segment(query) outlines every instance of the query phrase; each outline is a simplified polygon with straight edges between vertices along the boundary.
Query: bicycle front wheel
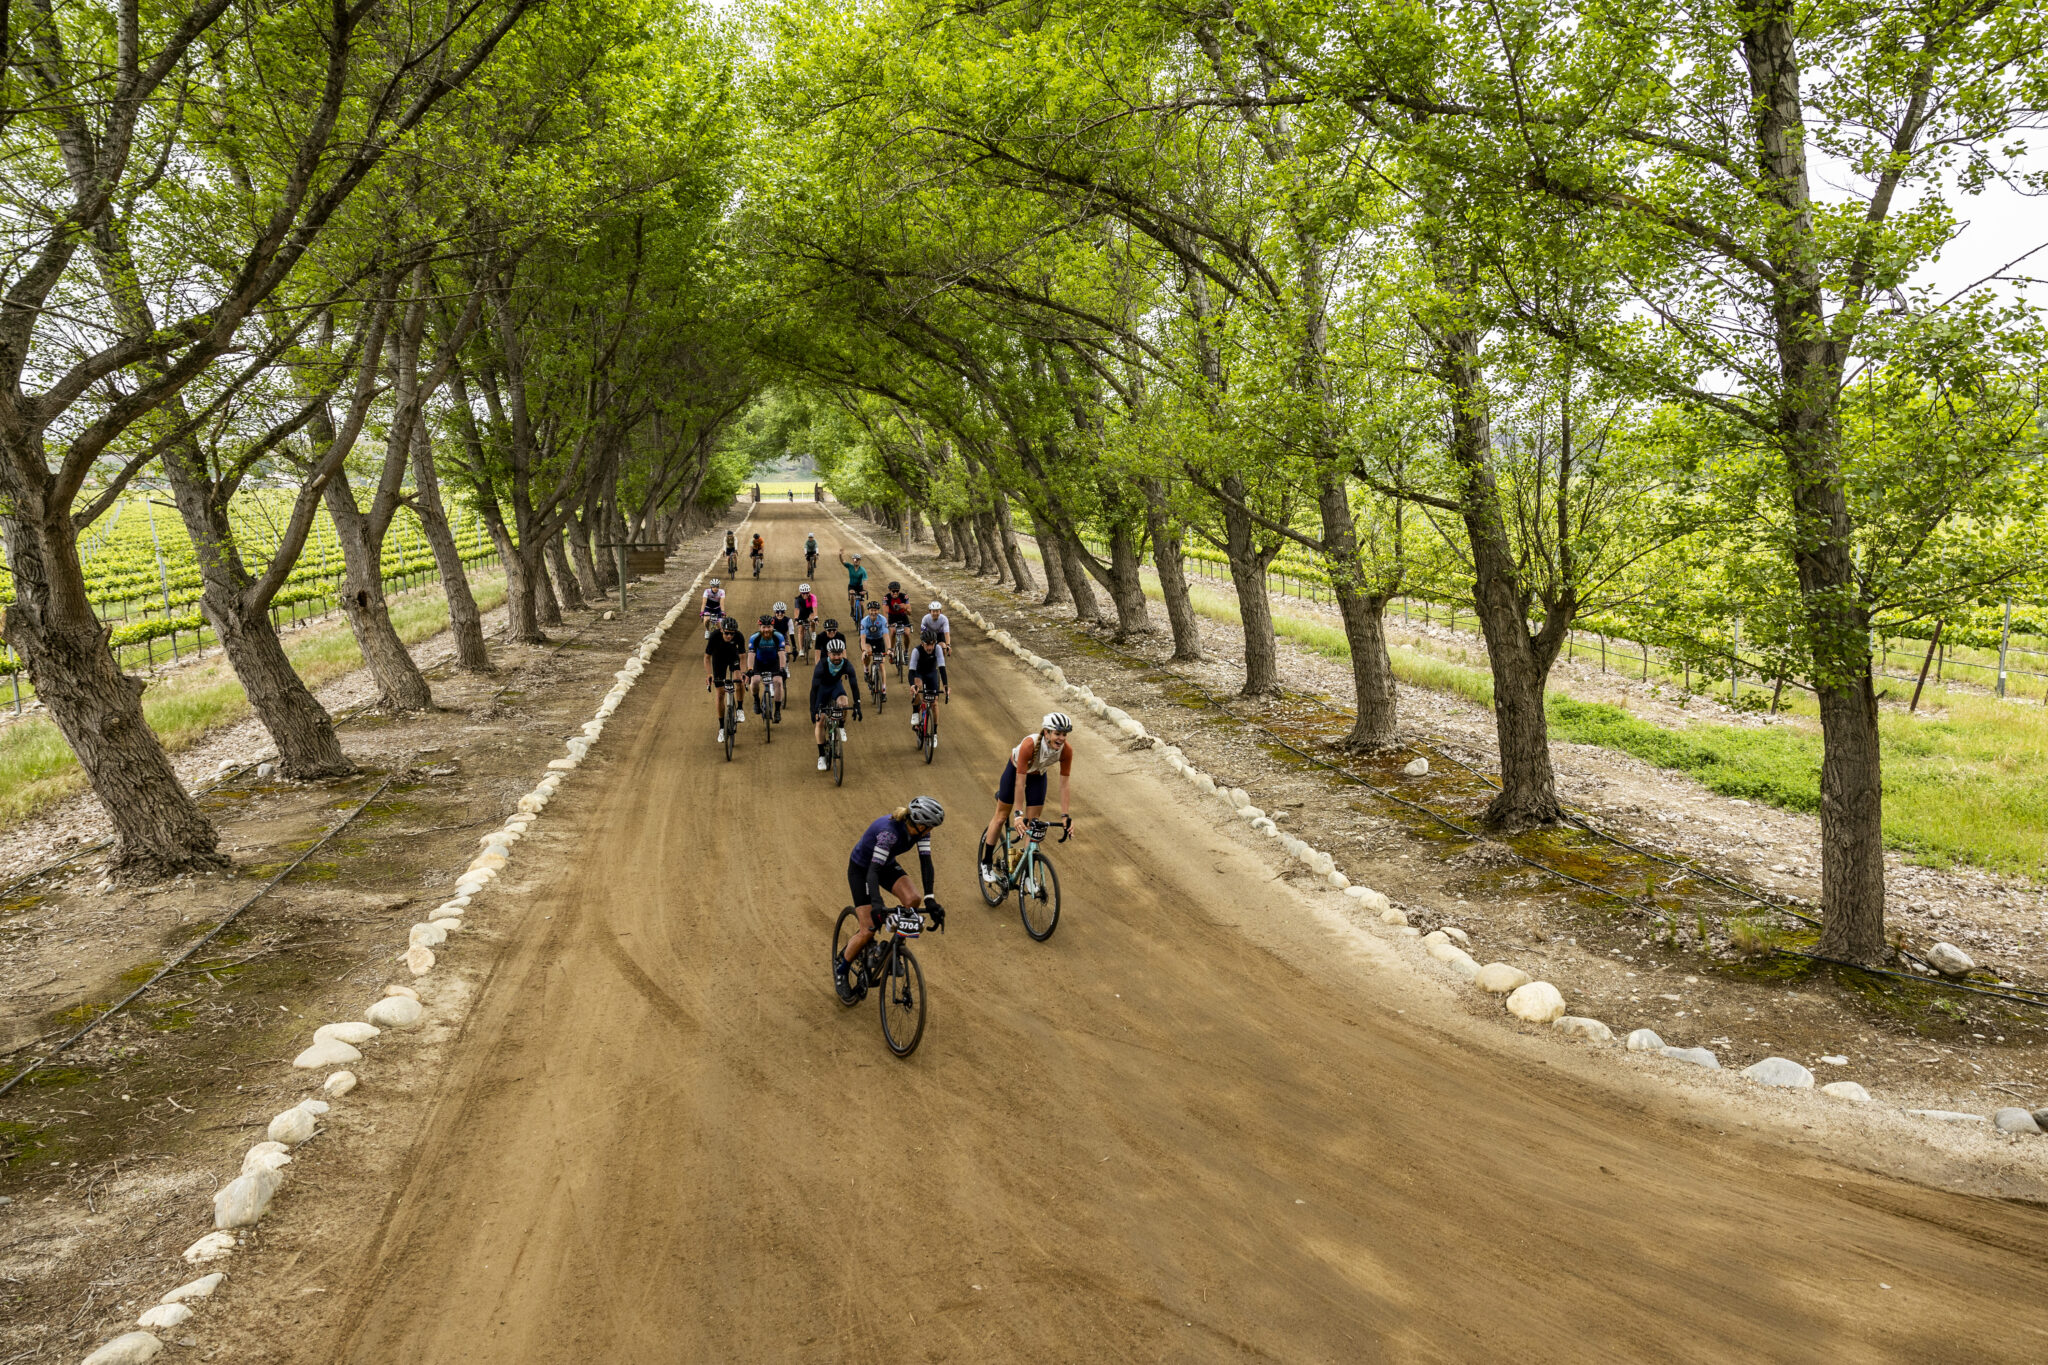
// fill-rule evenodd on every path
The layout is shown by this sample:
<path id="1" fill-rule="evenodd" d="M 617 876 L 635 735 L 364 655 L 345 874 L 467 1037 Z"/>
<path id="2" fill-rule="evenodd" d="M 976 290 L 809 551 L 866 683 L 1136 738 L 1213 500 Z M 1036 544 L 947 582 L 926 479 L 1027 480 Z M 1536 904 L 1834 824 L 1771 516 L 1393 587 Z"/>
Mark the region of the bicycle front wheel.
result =
<path id="1" fill-rule="evenodd" d="M 837 740 L 836 733 L 829 746 L 830 767 L 835 786 L 843 786 L 845 771 L 845 759 L 843 743 Z M 836 726 L 836 720 L 828 717 L 827 726 Z"/>
<path id="2" fill-rule="evenodd" d="M 1031 865 L 1017 881 L 1021 916 L 1027 933 L 1033 940 L 1042 942 L 1050 938 L 1058 925 L 1060 913 L 1060 893 L 1058 877 L 1049 859 L 1041 853 L 1032 858 Z"/>
<path id="3" fill-rule="evenodd" d="M 926 1001 L 921 969 L 911 952 L 898 941 L 891 954 L 881 986 L 880 1001 L 881 1026 L 887 1046 L 899 1058 L 908 1056 L 918 1047 L 925 1024 Z"/>
<path id="4" fill-rule="evenodd" d="M 932 702 L 927 701 L 925 715 L 925 727 L 921 742 L 924 760 L 928 765 L 932 763 L 936 753 L 937 724 Z"/>
<path id="5" fill-rule="evenodd" d="M 729 695 L 726 710 L 724 733 L 724 745 L 725 757 L 729 763 L 732 759 L 738 721 L 738 709 L 731 701 Z"/>
<path id="6" fill-rule="evenodd" d="M 760 706 L 764 744 L 772 743 L 772 735 L 776 713 L 776 707 L 772 694 L 764 693 Z"/>

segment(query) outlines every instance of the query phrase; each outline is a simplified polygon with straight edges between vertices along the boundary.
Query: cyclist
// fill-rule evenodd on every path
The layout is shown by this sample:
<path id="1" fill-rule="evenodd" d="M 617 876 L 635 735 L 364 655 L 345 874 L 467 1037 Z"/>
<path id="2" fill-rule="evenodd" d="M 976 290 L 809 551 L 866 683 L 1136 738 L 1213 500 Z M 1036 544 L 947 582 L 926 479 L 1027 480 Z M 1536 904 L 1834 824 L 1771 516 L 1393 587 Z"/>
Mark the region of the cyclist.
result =
<path id="1" fill-rule="evenodd" d="M 741 668 L 745 655 L 745 646 L 736 619 L 724 616 L 718 624 L 718 628 L 709 634 L 705 650 L 707 689 L 712 692 L 718 718 L 717 743 L 725 742 L 723 685 L 729 676 Z M 744 706 L 735 711 L 736 720 L 744 720 Z"/>
<path id="2" fill-rule="evenodd" d="M 757 712 L 772 720 L 775 705 L 781 696 L 783 684 L 781 680 L 787 677 L 787 637 L 776 631 L 773 616 L 763 613 L 758 619 L 759 630 L 747 639 L 748 659 L 745 681 L 750 684 L 756 677 L 765 678 L 767 683 L 763 699 L 756 703 Z"/>
<path id="3" fill-rule="evenodd" d="M 830 641 L 836 639 L 851 647 L 840 628 L 836 618 L 827 618 L 821 625 L 813 642 L 814 651 L 822 658 Z"/>
<path id="4" fill-rule="evenodd" d="M 941 601 L 933 600 L 928 605 L 927 614 L 919 621 L 919 630 L 933 629 L 938 632 L 941 644 L 950 651 L 953 647 L 949 617 L 944 613 Z"/>
<path id="5" fill-rule="evenodd" d="M 725 592 L 718 579 L 712 578 L 705 590 L 700 610 L 700 619 L 703 623 L 707 639 L 717 631 L 724 614 L 723 607 Z"/>
<path id="6" fill-rule="evenodd" d="M 861 603 L 865 595 L 865 583 L 868 571 L 861 565 L 859 554 L 855 554 L 849 559 L 842 550 L 839 560 L 848 573 L 848 599 L 851 614 L 857 619 L 862 615 Z"/>
<path id="7" fill-rule="evenodd" d="M 859 631 L 861 642 L 861 662 L 863 675 L 870 661 L 886 659 L 888 632 L 880 603 L 870 600 L 866 605 L 866 614 L 860 622 Z M 877 692 L 878 698 L 886 698 L 886 669 L 877 675 L 883 680 Z"/>
<path id="8" fill-rule="evenodd" d="M 787 604 L 778 600 L 773 607 L 773 627 L 783 638 L 786 650 L 793 647 L 794 635 Z"/>
<path id="9" fill-rule="evenodd" d="M 762 535 L 757 532 L 752 537 L 749 553 L 754 576 L 758 577 L 760 572 L 765 554 L 764 541 Z"/>
<path id="10" fill-rule="evenodd" d="M 838 725 L 840 742 L 845 743 L 844 711 L 847 706 L 859 704 L 859 686 L 857 674 L 848 659 L 844 638 L 834 638 L 824 644 L 819 661 L 813 671 L 810 689 L 810 708 L 814 723 L 814 736 L 817 744 L 819 772 L 827 769 L 825 725 Z"/>
<path id="11" fill-rule="evenodd" d="M 1023 819 L 1037 819 L 1045 802 L 1048 770 L 1057 762 L 1060 774 L 1060 806 L 1063 825 L 1071 832 L 1070 785 L 1073 751 L 1070 741 L 1073 722 L 1065 713 L 1054 711 L 1044 716 L 1039 732 L 1025 736 L 1013 750 L 998 783 L 996 810 L 983 836 L 978 860 L 983 880 L 995 885 L 1004 874 L 995 867 L 995 851 L 1004 819 L 1012 817 L 1016 804 L 1018 774 L 1024 774 L 1024 811 L 1012 824 L 1020 839 L 1024 832 Z M 1021 842 L 1012 856 L 1021 856 Z"/>
<path id="12" fill-rule="evenodd" d="M 886 890 L 905 908 L 919 909 L 932 917 L 935 927 L 943 929 L 946 914 L 933 895 L 935 876 L 931 853 L 930 833 L 944 822 L 945 813 L 938 800 L 920 794 L 903 807 L 872 821 L 850 853 L 847 882 L 862 925 L 833 963 L 834 986 L 843 1001 L 853 999 L 848 981 L 849 966 L 869 944 L 885 913 L 883 895 Z M 916 892 L 897 858 L 914 846 L 919 858 L 923 893 Z"/>
<path id="13" fill-rule="evenodd" d="M 727 559 L 729 575 L 736 575 L 737 569 L 737 557 L 736 530 L 728 529 L 725 536 L 724 554 Z"/>
<path id="14" fill-rule="evenodd" d="M 808 652 L 812 627 L 811 623 L 817 609 L 817 600 L 809 582 L 803 582 L 799 587 L 795 602 L 798 635 L 794 641 L 799 647 L 797 653 L 803 654 Z"/>
<path id="15" fill-rule="evenodd" d="M 889 628 L 892 639 L 900 632 L 907 647 L 911 630 L 909 599 L 898 581 L 890 581 L 884 601 Z"/>
<path id="16" fill-rule="evenodd" d="M 922 704 L 944 690 L 944 654 L 936 632 L 928 629 L 921 633 L 920 642 L 910 653 L 907 670 L 912 692 L 912 729 L 918 730 Z"/>
<path id="17" fill-rule="evenodd" d="M 807 576 L 814 576 L 818 554 L 818 545 L 814 534 L 807 534 L 805 545 L 806 571 Z M 808 590 L 807 584 L 804 590 Z"/>

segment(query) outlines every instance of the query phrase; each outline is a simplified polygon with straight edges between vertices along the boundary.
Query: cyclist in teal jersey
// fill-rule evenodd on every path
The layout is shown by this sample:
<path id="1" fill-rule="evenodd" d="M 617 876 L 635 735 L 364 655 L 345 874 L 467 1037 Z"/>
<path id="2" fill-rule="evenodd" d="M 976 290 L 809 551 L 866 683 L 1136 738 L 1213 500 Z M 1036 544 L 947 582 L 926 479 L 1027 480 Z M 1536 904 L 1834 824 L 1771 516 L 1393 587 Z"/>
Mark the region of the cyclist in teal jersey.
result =
<path id="1" fill-rule="evenodd" d="M 842 550 L 839 561 L 848 573 L 848 597 L 850 614 L 857 621 L 863 616 L 862 601 L 865 596 L 864 586 L 869 572 L 861 565 L 859 554 L 855 554 L 849 559 Z"/>

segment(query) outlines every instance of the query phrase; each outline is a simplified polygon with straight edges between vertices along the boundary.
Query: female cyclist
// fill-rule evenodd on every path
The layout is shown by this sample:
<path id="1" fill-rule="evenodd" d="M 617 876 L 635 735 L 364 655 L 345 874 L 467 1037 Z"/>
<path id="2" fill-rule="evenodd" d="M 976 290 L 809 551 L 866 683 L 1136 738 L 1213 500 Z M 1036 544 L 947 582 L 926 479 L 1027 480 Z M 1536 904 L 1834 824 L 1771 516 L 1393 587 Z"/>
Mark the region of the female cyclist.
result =
<path id="1" fill-rule="evenodd" d="M 809 582 L 800 583 L 795 600 L 795 622 L 797 633 L 792 642 L 796 654 L 800 657 L 808 655 L 813 622 L 817 609 L 817 600 Z"/>
<path id="2" fill-rule="evenodd" d="M 911 798 L 907 805 L 872 821 L 851 851 L 846 877 L 861 926 L 832 964 L 835 987 L 842 999 L 851 999 L 847 969 L 871 940 L 884 913 L 883 892 L 887 891 L 905 908 L 920 908 L 943 930 L 945 913 L 932 894 L 935 880 L 930 835 L 946 818 L 939 801 L 922 795 Z M 914 845 L 919 856 L 923 894 L 916 892 L 896 858 Z"/>
<path id="3" fill-rule="evenodd" d="M 983 837 L 978 860 L 983 879 L 993 884 L 1000 881 L 1002 874 L 995 865 L 995 852 L 1004 820 L 1010 818 L 1017 803 L 1017 780 L 1020 773 L 1024 775 L 1024 810 L 1014 823 L 1014 832 L 1021 838 L 1024 832 L 1023 820 L 1038 818 L 1045 802 L 1048 770 L 1057 762 L 1060 775 L 1060 805 L 1063 825 L 1071 831 L 1070 782 L 1073 753 L 1070 741 L 1073 722 L 1064 712 L 1047 713 L 1038 732 L 1024 737 L 1014 749 L 999 780 L 996 796 L 997 807 Z M 1015 846 L 1021 855 L 1021 843 Z"/>

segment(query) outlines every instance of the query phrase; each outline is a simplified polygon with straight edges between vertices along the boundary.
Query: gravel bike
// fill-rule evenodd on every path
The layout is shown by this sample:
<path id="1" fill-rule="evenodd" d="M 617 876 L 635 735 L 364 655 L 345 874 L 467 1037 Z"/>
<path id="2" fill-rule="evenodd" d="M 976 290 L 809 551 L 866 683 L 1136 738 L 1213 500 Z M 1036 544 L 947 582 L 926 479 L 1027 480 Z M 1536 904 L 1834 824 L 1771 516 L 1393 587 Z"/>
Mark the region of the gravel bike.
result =
<path id="1" fill-rule="evenodd" d="M 885 1043 L 897 1058 L 908 1057 L 918 1046 L 925 1026 L 926 1004 L 922 971 L 906 942 L 922 934 L 926 911 L 901 906 L 886 915 L 861 957 L 849 965 L 849 990 L 838 998 L 847 1008 L 859 1005 L 870 989 L 878 989 L 881 1025 Z M 843 958 L 846 945 L 860 928 L 857 909 L 846 906 L 835 924 L 832 947 L 833 961 Z M 934 915 L 935 926 L 943 932 L 942 920 Z M 927 897 L 926 907 L 937 908 L 937 902 Z"/>
<path id="2" fill-rule="evenodd" d="M 736 577 L 737 569 L 737 548 L 728 548 L 725 553 L 728 567 L 727 578 Z"/>
<path id="3" fill-rule="evenodd" d="M 1058 925 L 1060 912 L 1060 894 L 1058 877 L 1049 858 L 1039 848 L 1052 824 L 1044 820 L 1035 819 L 1026 821 L 1027 837 L 1021 856 L 1011 865 L 1014 836 L 1010 822 L 1004 822 L 993 866 L 998 878 L 992 883 L 985 875 L 978 878 L 983 898 L 990 907 L 999 907 L 1013 887 L 1018 893 L 1020 913 L 1028 936 L 1040 943 L 1050 938 Z M 1063 827 L 1059 842 L 1065 843 L 1071 831 Z"/>
<path id="4" fill-rule="evenodd" d="M 752 571 L 752 577 L 757 579 L 760 577 L 764 561 L 763 555 L 759 552 L 752 552 L 750 555 Z"/>
<path id="5" fill-rule="evenodd" d="M 908 651 L 907 634 L 904 628 L 897 627 L 891 629 L 891 655 L 895 668 L 897 678 L 899 682 L 904 681 L 907 664 Z"/>
<path id="6" fill-rule="evenodd" d="M 724 747 L 726 760 L 731 762 L 736 736 L 740 713 L 737 680 L 730 676 L 724 681 L 716 685 L 724 689 L 723 723 Z"/>
<path id="7" fill-rule="evenodd" d="M 773 681 L 764 675 L 756 674 L 753 679 L 752 698 L 755 711 L 763 722 L 764 744 L 772 743 L 772 731 L 775 724 L 780 723 L 782 716 L 782 702 L 779 687 L 773 686 Z"/>
<path id="8" fill-rule="evenodd" d="M 845 770 L 844 742 L 840 738 L 840 730 L 847 713 L 834 706 L 825 713 L 826 725 L 826 755 L 828 766 L 836 787 L 843 785 Z M 860 706 L 856 703 L 850 710 L 854 720 L 858 721 L 863 718 Z M 814 717 L 814 724 L 819 717 Z"/>
<path id="9" fill-rule="evenodd" d="M 925 762 L 929 765 L 935 757 L 938 729 L 937 713 L 928 694 L 922 694 L 916 723 L 919 748 L 923 755 Z M 941 694 L 949 706 L 950 692 L 948 688 Z"/>
<path id="10" fill-rule="evenodd" d="M 883 667 L 880 657 L 871 653 L 865 672 L 869 691 L 877 700 L 878 716 L 885 707 L 886 695 L 883 686 Z"/>

